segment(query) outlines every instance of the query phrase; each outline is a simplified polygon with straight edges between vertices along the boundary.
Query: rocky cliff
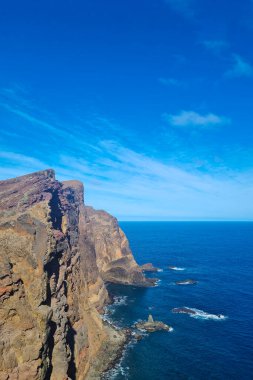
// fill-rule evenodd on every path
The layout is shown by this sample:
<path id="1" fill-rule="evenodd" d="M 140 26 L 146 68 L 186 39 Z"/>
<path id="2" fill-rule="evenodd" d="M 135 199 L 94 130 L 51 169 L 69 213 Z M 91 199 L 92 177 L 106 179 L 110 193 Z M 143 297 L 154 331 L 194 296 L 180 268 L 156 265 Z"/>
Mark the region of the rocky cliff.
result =
<path id="1" fill-rule="evenodd" d="M 51 379 L 55 380 L 99 378 L 98 372 L 106 368 L 109 360 L 113 360 L 118 353 L 118 347 L 124 343 L 125 337 L 123 333 L 114 329 L 103 322 L 101 313 L 108 299 L 105 281 L 146 286 L 150 285 L 150 281 L 145 278 L 133 257 L 126 238 L 115 218 L 103 211 L 97 211 L 84 205 L 83 185 L 77 181 L 58 182 L 52 169 L 39 172 L 0 182 L 0 359 L 0 380 Z"/>

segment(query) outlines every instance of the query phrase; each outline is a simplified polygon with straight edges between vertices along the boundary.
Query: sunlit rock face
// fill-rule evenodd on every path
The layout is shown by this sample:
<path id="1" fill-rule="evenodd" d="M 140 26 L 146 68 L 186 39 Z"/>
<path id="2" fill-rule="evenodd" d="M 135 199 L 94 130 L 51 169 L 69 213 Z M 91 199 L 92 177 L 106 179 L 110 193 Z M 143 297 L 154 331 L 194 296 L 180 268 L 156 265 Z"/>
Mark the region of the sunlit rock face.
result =
<path id="1" fill-rule="evenodd" d="M 141 268 L 137 264 L 130 249 L 128 241 L 123 231 L 119 226 L 116 218 L 104 211 L 97 211 L 90 207 L 86 207 L 86 213 L 90 222 L 93 233 L 93 244 L 95 248 L 97 257 L 97 265 L 104 281 L 127 284 L 132 284 L 142 286 L 149 286 L 154 282 L 150 279 L 146 279 L 142 272 Z"/>
<path id="2" fill-rule="evenodd" d="M 119 282 L 127 284 L 149 285 L 135 261 L 129 248 L 128 242 L 115 218 L 102 211 L 96 211 L 84 205 L 83 198 L 83 185 L 77 181 L 60 182 L 55 179 L 54 170 L 47 170 L 0 182 L 0 359 L 0 380 L 50 379 L 56 380 L 89 378 L 94 362 L 98 372 L 106 367 L 108 360 L 112 360 L 119 347 L 124 341 L 124 335 L 105 325 L 101 317 L 101 312 L 108 299 L 105 281 Z"/>

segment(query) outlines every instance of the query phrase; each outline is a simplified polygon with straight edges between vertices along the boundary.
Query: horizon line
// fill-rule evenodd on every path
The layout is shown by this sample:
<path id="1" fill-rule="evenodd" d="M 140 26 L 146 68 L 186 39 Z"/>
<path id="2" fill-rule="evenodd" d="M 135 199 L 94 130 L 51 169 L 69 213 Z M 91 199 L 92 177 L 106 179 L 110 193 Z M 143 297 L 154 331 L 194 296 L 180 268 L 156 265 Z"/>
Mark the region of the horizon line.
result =
<path id="1" fill-rule="evenodd" d="M 230 223 L 239 223 L 237 222 L 244 223 L 253 223 L 253 220 L 246 220 L 242 219 L 236 220 L 124 220 L 118 219 L 118 222 L 147 222 L 145 223 L 154 222 L 168 222 L 172 223 L 176 222 L 180 223 L 185 222 L 189 223 L 196 222 L 202 222 L 219 223 L 225 223 L 223 222 Z"/>

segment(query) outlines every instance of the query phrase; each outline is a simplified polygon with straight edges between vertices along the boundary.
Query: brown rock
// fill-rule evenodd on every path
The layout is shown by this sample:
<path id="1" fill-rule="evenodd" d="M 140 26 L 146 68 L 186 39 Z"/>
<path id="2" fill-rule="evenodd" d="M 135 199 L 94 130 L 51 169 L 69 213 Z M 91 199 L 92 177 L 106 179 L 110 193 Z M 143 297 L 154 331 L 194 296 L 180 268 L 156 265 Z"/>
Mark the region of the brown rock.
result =
<path id="1" fill-rule="evenodd" d="M 154 321 L 152 315 L 149 315 L 148 320 L 146 321 L 141 321 L 135 324 L 135 326 L 137 329 L 144 330 L 148 332 L 152 332 L 164 330 L 167 331 L 172 331 L 172 328 L 164 323 L 160 321 Z"/>
<path id="2" fill-rule="evenodd" d="M 0 379 L 50 379 L 54 380 L 73 379 L 81 380 L 89 377 L 96 363 L 96 373 L 104 369 L 118 354 L 118 348 L 125 343 L 125 335 L 102 322 L 100 312 L 109 298 L 103 281 L 119 282 L 128 284 L 149 285 L 135 261 L 130 250 L 127 239 L 114 218 L 102 211 L 96 211 L 83 205 L 83 185 L 77 181 L 59 182 L 55 179 L 54 170 L 47 170 L 0 182 L 0 358 Z"/>
<path id="3" fill-rule="evenodd" d="M 137 264 L 130 249 L 128 241 L 124 233 L 119 226 L 116 218 L 113 217 L 105 211 L 97 211 L 90 207 L 86 207 L 86 214 L 89 221 L 92 232 L 88 235 L 93 236 L 93 244 L 95 248 L 97 257 L 97 264 L 102 277 L 106 282 L 119 283 L 128 285 L 145 286 L 152 286 L 154 282 L 152 279 L 147 279 L 142 273 L 142 269 Z"/>
<path id="4" fill-rule="evenodd" d="M 172 311 L 173 313 L 177 313 L 179 314 L 183 313 L 184 314 L 188 314 L 195 315 L 196 313 L 196 311 L 187 307 L 181 307 L 179 308 L 173 308 Z"/>
<path id="5" fill-rule="evenodd" d="M 140 267 L 143 272 L 158 272 L 159 270 L 159 268 L 155 267 L 154 267 L 152 263 L 147 263 L 145 264 Z"/>

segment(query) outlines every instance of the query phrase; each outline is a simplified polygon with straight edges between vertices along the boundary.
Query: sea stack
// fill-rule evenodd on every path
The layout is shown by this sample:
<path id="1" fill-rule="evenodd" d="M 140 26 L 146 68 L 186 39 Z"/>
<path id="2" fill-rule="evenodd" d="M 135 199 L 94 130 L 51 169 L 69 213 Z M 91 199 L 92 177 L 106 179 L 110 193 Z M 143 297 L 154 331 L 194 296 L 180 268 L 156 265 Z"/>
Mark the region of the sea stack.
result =
<path id="1" fill-rule="evenodd" d="M 154 321 L 154 320 L 151 314 L 149 314 L 148 319 L 147 321 L 141 321 L 135 324 L 134 327 L 138 328 L 136 329 L 144 330 L 148 332 L 153 332 L 162 330 L 171 331 L 172 329 L 171 327 L 167 325 L 160 321 Z"/>

